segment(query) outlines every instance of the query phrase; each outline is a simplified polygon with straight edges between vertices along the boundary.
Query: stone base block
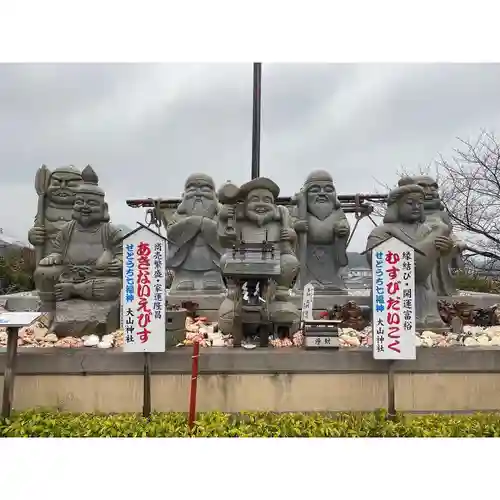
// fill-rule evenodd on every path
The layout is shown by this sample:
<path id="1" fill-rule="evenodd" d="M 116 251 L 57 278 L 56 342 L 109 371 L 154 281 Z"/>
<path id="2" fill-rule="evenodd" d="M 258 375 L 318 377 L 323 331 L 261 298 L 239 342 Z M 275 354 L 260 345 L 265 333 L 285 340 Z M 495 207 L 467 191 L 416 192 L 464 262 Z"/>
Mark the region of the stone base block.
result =
<path id="1" fill-rule="evenodd" d="M 187 313 L 186 309 L 182 309 L 178 310 L 167 310 L 166 319 L 166 330 L 174 330 L 185 329 Z"/>
<path id="2" fill-rule="evenodd" d="M 213 294 L 196 294 L 192 293 L 190 294 L 169 294 L 167 297 L 167 303 L 170 305 L 176 305 L 181 306 L 183 302 L 194 302 L 198 304 L 198 310 L 218 310 L 220 306 L 226 295 L 225 293 Z"/>
<path id="3" fill-rule="evenodd" d="M 73 299 L 56 303 L 56 310 L 54 320 L 51 326 L 51 332 L 55 333 L 58 337 L 81 337 L 85 335 L 95 334 L 100 336 L 108 334 L 113 332 L 120 328 L 120 301 L 103 301 L 97 302 L 78 299 Z"/>

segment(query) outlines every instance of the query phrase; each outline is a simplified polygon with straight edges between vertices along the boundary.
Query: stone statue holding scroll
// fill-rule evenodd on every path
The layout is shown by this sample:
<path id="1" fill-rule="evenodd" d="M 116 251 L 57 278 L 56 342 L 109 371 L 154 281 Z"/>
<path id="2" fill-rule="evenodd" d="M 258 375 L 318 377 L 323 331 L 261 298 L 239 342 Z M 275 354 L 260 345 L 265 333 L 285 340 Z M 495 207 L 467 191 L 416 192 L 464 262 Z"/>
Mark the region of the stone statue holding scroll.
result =
<path id="1" fill-rule="evenodd" d="M 37 172 L 35 180 L 35 185 L 38 196 L 38 208 L 34 226 L 30 230 L 28 234 L 28 240 L 36 249 L 36 264 L 44 257 L 53 252 L 56 238 L 61 228 L 68 222 L 72 220 L 73 208 L 76 190 L 82 182 L 81 172 L 73 166 L 60 167 L 51 172 L 46 166 L 42 166 Z"/>
<path id="2" fill-rule="evenodd" d="M 449 226 L 440 219 L 434 219 L 429 222 L 425 220 L 424 207 L 425 194 L 422 187 L 408 184 L 397 188 L 391 191 L 388 196 L 386 213 L 382 225 L 374 228 L 368 238 L 367 245 L 367 257 L 371 266 L 371 250 L 384 241 L 393 236 L 423 253 L 415 252 L 415 299 L 416 325 L 418 329 L 429 328 L 441 328 L 445 327 L 438 310 L 438 298 L 431 281 L 432 272 L 440 258 L 449 251 L 453 244 L 450 235 L 451 231 Z"/>
<path id="3" fill-rule="evenodd" d="M 299 270 L 299 263 L 294 252 L 296 234 L 291 224 L 290 214 L 285 207 L 276 205 L 276 199 L 279 194 L 279 188 L 272 180 L 260 177 L 252 180 L 238 188 L 232 184 L 234 191 L 231 196 L 232 203 L 224 204 L 219 215 L 218 228 L 219 240 L 224 248 L 230 249 L 239 242 L 257 248 L 266 244 L 275 245 L 279 250 L 280 275 L 272 279 L 276 286 L 270 295 L 265 298 L 265 305 L 268 309 L 270 320 L 274 323 L 292 323 L 299 320 L 299 311 L 292 303 L 289 290 Z M 229 280 L 228 287 L 228 295 L 221 305 L 219 312 L 219 328 L 225 333 L 230 333 L 235 313 L 237 297 L 241 291 L 236 289 L 235 284 Z M 225 253 L 221 260 L 221 267 L 224 268 L 228 253 Z"/>
<path id="4" fill-rule="evenodd" d="M 75 192 L 72 220 L 64 225 L 55 238 L 51 253 L 41 260 L 34 274 L 35 283 L 42 303 L 42 311 L 53 313 L 57 310 L 57 314 L 64 314 L 66 323 L 73 323 L 69 331 L 57 332 L 66 335 L 84 334 L 82 330 L 75 332 L 83 325 L 77 323 L 107 322 L 98 320 L 99 315 L 81 308 L 83 303 L 101 303 L 101 311 L 106 317 L 108 307 L 119 303 L 119 298 L 122 287 L 122 231 L 111 224 L 104 192 L 98 185 L 98 179 L 93 169 L 88 165 L 82 172 L 83 182 Z M 74 319 L 80 312 L 80 320 Z M 56 316 L 55 323 L 60 323 Z M 66 307 L 61 306 L 66 302 Z"/>
<path id="5" fill-rule="evenodd" d="M 463 268 L 463 262 L 460 254 L 462 246 L 462 244 L 451 231 L 451 238 L 453 241 L 453 246 L 450 251 L 442 255 L 438 260 L 431 276 L 431 283 L 438 296 L 452 296 L 457 294 L 457 290 L 454 278 L 452 274 L 452 268 Z M 452 226 L 449 215 L 444 208 L 439 193 L 439 187 L 436 181 L 432 177 L 421 175 L 419 176 L 406 176 L 400 179 L 399 186 L 411 184 L 416 184 L 422 187 L 425 193 L 424 208 L 424 212 L 426 216 L 426 222 L 431 223 L 435 220 L 440 220 L 452 230 Z"/>
<path id="6" fill-rule="evenodd" d="M 185 184 L 185 190 L 181 202 L 171 220 L 167 222 L 167 236 L 169 253 L 166 267 L 173 270 L 174 276 L 170 290 L 170 296 L 178 294 L 190 296 L 194 293 L 217 294 L 226 291 L 220 270 L 220 259 L 222 252 L 217 236 L 217 216 L 219 212 L 219 204 L 216 196 L 214 181 L 208 175 L 199 173 L 189 176 Z"/>
<path id="7" fill-rule="evenodd" d="M 296 205 L 291 211 L 294 218 L 294 228 L 298 236 L 298 253 L 300 257 L 301 269 L 298 282 L 295 288 L 301 289 L 310 282 L 314 283 L 316 293 L 346 293 L 346 288 L 340 270 L 348 264 L 346 249 L 350 231 L 350 225 L 339 203 L 331 175 L 327 172 L 322 170 L 315 170 L 308 176 L 299 194 L 296 195 Z"/>

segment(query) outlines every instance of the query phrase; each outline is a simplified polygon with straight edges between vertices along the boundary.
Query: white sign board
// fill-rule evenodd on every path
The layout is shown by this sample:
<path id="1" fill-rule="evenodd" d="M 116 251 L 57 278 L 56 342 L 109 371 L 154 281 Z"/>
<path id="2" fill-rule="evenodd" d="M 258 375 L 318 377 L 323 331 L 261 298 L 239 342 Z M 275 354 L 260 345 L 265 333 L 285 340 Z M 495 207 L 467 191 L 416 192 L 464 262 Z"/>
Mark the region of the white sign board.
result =
<path id="1" fill-rule="evenodd" d="M 304 287 L 303 294 L 303 301 L 302 306 L 301 317 L 302 321 L 309 321 L 313 320 L 313 312 L 314 292 L 314 288 L 313 284 L 309 283 Z"/>
<path id="2" fill-rule="evenodd" d="M 338 336 L 333 335 L 329 336 L 316 336 L 312 335 L 306 335 L 304 338 L 304 343 L 305 347 L 312 348 L 312 347 L 321 348 L 325 347 L 326 348 L 334 347 L 338 347 L 339 343 Z"/>
<path id="3" fill-rule="evenodd" d="M 12 327 L 14 328 L 19 327 L 19 328 L 30 325 L 39 317 L 41 316 L 41 312 L 0 312 L 0 327 Z"/>
<path id="4" fill-rule="evenodd" d="M 123 242 L 123 261 L 122 317 L 124 332 L 123 352 L 165 352 L 166 332 L 166 309 L 165 282 L 166 240 L 160 235 L 140 225 L 137 230 L 126 236 Z"/>
<path id="5" fill-rule="evenodd" d="M 415 289 L 414 270 L 415 264 L 414 249 L 397 239 L 393 237 L 372 249 L 372 264 L 373 282 L 372 286 L 373 312 L 373 321 L 372 325 L 373 337 L 373 353 L 374 359 L 385 360 L 416 360 L 415 298 Z"/>

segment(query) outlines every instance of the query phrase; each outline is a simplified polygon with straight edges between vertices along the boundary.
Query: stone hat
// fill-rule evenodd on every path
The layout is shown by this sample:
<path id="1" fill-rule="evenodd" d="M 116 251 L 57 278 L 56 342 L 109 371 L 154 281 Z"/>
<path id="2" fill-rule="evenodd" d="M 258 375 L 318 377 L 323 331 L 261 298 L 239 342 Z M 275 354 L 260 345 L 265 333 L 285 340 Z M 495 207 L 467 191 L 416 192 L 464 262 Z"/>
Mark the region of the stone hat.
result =
<path id="1" fill-rule="evenodd" d="M 416 184 L 406 184 L 394 189 L 389 192 L 387 200 L 387 205 L 391 205 L 397 202 L 404 196 L 411 193 L 418 193 L 424 196 L 424 191 L 422 187 Z"/>
<path id="2" fill-rule="evenodd" d="M 420 182 L 424 181 L 428 184 L 433 184 L 437 185 L 437 183 L 435 179 L 427 175 L 419 175 L 417 176 L 405 176 L 401 178 L 398 182 L 399 187 L 412 184 L 417 184 Z"/>
<path id="3" fill-rule="evenodd" d="M 308 175 L 304 184 L 304 190 L 308 190 L 311 186 L 317 182 L 329 182 L 333 184 L 333 179 L 329 172 L 325 170 L 315 170 Z"/>
<path id="4" fill-rule="evenodd" d="M 202 173 L 193 173 L 186 179 L 185 186 L 186 189 L 188 185 L 193 182 L 205 182 L 209 185 L 214 189 L 215 189 L 215 184 L 213 180 L 209 175 Z"/>
<path id="5" fill-rule="evenodd" d="M 252 190 L 259 189 L 265 189 L 271 192 L 275 199 L 279 196 L 280 190 L 279 186 L 275 182 L 268 178 L 262 177 L 252 179 L 252 180 L 244 184 L 239 188 L 238 198 L 239 202 L 245 200 L 248 195 Z"/>
<path id="6" fill-rule="evenodd" d="M 79 169 L 78 169 L 72 165 L 67 165 L 69 166 L 65 166 L 59 167 L 53 170 L 51 174 L 52 175 L 56 174 L 61 173 L 73 174 L 81 178 L 82 174 Z"/>
<path id="7" fill-rule="evenodd" d="M 90 165 L 87 165 L 82 172 L 82 178 L 83 182 L 78 188 L 77 193 L 93 194 L 104 198 L 105 193 L 98 185 L 99 178 L 96 173 Z"/>

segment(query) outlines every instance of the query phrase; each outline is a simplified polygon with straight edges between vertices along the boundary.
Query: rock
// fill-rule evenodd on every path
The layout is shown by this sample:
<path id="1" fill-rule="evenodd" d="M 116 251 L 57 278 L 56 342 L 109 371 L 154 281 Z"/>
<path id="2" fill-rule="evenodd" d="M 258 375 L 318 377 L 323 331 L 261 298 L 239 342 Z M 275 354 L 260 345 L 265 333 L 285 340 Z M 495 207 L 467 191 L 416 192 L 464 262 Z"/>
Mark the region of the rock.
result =
<path id="1" fill-rule="evenodd" d="M 500 335 L 496 335 L 492 337 L 490 343 L 491 346 L 500 346 Z"/>
<path id="2" fill-rule="evenodd" d="M 46 335 L 44 339 L 46 343 L 47 342 L 52 342 L 54 343 L 58 341 L 58 337 L 54 333 L 50 333 Z"/>
<path id="3" fill-rule="evenodd" d="M 479 345 L 476 339 L 472 337 L 467 337 L 464 341 L 464 345 L 470 347 L 477 346 Z"/>
<path id="4" fill-rule="evenodd" d="M 83 342 L 84 347 L 96 347 L 100 342 L 99 337 L 96 335 L 91 335 Z"/>
<path id="5" fill-rule="evenodd" d="M 477 337 L 477 342 L 480 346 L 481 345 L 485 346 L 490 344 L 490 338 L 486 335 L 479 335 L 481 336 Z"/>
<path id="6" fill-rule="evenodd" d="M 98 348 L 107 349 L 112 347 L 113 345 L 112 341 L 108 341 L 110 340 L 106 341 L 100 341 L 97 345 Z"/>
<path id="7" fill-rule="evenodd" d="M 119 301 L 104 301 L 100 302 L 88 301 L 77 299 L 72 299 L 57 303 L 56 314 L 51 329 L 58 337 L 81 337 L 85 335 L 92 334 L 102 335 L 111 333 L 120 327 L 119 307 L 120 305 Z"/>

